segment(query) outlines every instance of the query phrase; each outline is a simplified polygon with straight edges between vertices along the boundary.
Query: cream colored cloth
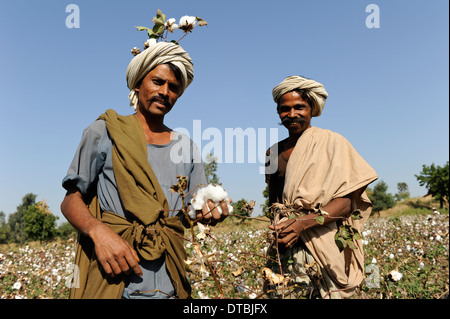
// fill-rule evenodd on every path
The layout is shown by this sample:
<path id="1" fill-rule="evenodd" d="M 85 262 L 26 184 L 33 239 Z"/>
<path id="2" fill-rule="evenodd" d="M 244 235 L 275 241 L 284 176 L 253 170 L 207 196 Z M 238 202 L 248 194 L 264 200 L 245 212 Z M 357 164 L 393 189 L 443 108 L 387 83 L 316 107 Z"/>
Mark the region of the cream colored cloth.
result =
<path id="1" fill-rule="evenodd" d="M 320 116 L 325 104 L 325 100 L 327 99 L 328 95 L 323 85 L 320 83 L 313 80 L 298 76 L 290 76 L 284 80 L 273 89 L 272 93 L 274 101 L 277 103 L 282 96 L 287 93 L 297 89 L 305 90 L 309 98 L 313 101 L 314 105 L 311 105 L 312 109 L 312 116 L 316 117 Z"/>
<path id="2" fill-rule="evenodd" d="M 303 245 L 295 245 L 290 247 L 284 252 L 280 254 L 280 258 L 283 265 L 283 274 L 288 274 L 291 279 L 287 286 L 271 286 L 268 288 L 274 291 L 269 294 L 270 299 L 304 299 L 309 298 L 313 299 L 317 298 L 332 299 L 342 299 L 335 284 L 325 272 L 320 267 L 315 261 L 315 259 Z M 278 269 L 272 268 L 275 272 Z"/>
<path id="3" fill-rule="evenodd" d="M 336 132 L 315 127 L 311 127 L 304 132 L 299 139 L 290 157 L 286 170 L 286 176 L 283 197 L 287 202 L 293 204 L 298 209 L 312 209 L 318 204 L 325 206 L 333 199 L 352 194 L 351 203 L 352 211 L 359 210 L 362 216 L 361 220 L 353 220 L 350 216 L 343 220 L 343 224 L 349 224 L 360 232 L 371 213 L 372 205 L 364 190 L 371 183 L 377 179 L 377 175 L 373 168 L 361 157 L 347 140 Z M 364 278 L 364 253 L 361 239 L 356 242 L 357 249 L 352 249 L 348 247 L 341 253 L 333 239 L 339 227 L 335 221 L 321 226 L 317 226 L 304 231 L 299 235 L 316 261 L 328 274 L 339 289 L 345 289 L 340 292 L 343 297 L 347 297 L 353 292 L 351 288 L 360 284 Z"/>
<path id="4" fill-rule="evenodd" d="M 180 95 L 181 96 L 185 90 L 191 83 L 194 77 L 193 64 L 192 60 L 187 52 L 179 45 L 172 43 L 160 42 L 150 46 L 150 47 L 134 57 L 128 65 L 126 75 L 127 85 L 130 91 L 129 95 L 130 105 L 136 109 L 138 105 L 138 96 L 135 88 L 138 82 L 146 76 L 149 71 L 158 65 L 171 62 L 170 63 L 176 66 L 180 69 L 182 75 L 181 82 L 182 89 Z"/>

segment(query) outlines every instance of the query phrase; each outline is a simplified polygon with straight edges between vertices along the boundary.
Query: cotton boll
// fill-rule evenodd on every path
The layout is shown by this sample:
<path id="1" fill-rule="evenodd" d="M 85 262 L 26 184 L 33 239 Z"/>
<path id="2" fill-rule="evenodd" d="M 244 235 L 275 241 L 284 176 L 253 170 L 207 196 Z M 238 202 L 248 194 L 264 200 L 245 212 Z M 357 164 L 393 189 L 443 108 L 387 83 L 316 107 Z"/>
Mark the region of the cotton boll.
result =
<path id="1" fill-rule="evenodd" d="M 204 196 L 209 199 L 210 199 L 214 202 L 217 203 L 224 200 L 228 197 L 227 193 L 221 186 L 217 186 L 209 184 L 206 188 L 204 188 L 205 193 Z"/>
<path id="2" fill-rule="evenodd" d="M 195 210 L 201 210 L 205 202 L 205 201 L 202 194 L 196 194 L 198 195 L 194 195 L 193 199 L 191 201 L 192 208 Z"/>
<path id="3" fill-rule="evenodd" d="M 191 201 L 191 207 L 189 213 L 189 217 L 192 219 L 196 219 L 196 215 L 195 210 L 201 210 L 204 204 L 209 200 L 213 201 L 217 208 L 220 214 L 222 214 L 222 209 L 219 205 L 221 201 L 226 201 L 229 212 L 230 214 L 233 210 L 233 209 L 228 198 L 227 192 L 219 185 L 214 185 L 210 184 L 202 188 L 196 193 Z"/>
<path id="4" fill-rule="evenodd" d="M 196 219 L 196 213 L 192 206 L 191 205 L 190 210 L 188 214 L 191 219 L 194 220 Z"/>
<path id="5" fill-rule="evenodd" d="M 227 200 L 227 206 L 229 214 L 232 214 L 233 212 L 233 207 L 230 202 L 230 200 Z"/>
<path id="6" fill-rule="evenodd" d="M 392 270 L 389 274 L 389 278 L 394 281 L 399 281 L 403 276 L 403 274 L 395 270 Z"/>

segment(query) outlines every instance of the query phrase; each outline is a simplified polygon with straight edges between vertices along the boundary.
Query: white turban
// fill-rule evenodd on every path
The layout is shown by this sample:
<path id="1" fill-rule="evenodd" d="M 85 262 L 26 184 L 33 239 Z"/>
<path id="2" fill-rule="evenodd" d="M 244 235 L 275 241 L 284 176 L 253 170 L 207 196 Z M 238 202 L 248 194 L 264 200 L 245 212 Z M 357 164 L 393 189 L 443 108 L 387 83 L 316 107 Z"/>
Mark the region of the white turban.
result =
<path id="1" fill-rule="evenodd" d="M 177 67 L 181 72 L 181 88 L 180 97 L 192 81 L 194 76 L 193 69 L 193 63 L 188 53 L 179 45 L 172 43 L 160 42 L 150 46 L 132 59 L 128 66 L 126 75 L 127 85 L 130 90 L 129 96 L 130 106 L 132 106 L 136 109 L 138 105 L 138 96 L 135 88 L 139 81 L 145 77 L 149 71 L 158 65 L 171 62 L 170 63 Z"/>
<path id="2" fill-rule="evenodd" d="M 312 111 L 312 116 L 315 117 L 320 116 L 325 104 L 325 100 L 327 99 L 328 95 L 323 85 L 320 83 L 310 79 L 305 78 L 298 76 L 290 76 L 284 80 L 273 89 L 272 93 L 274 101 L 278 104 L 279 99 L 285 94 L 292 91 L 297 90 L 304 90 L 306 94 L 310 99 L 314 103 L 311 105 Z"/>

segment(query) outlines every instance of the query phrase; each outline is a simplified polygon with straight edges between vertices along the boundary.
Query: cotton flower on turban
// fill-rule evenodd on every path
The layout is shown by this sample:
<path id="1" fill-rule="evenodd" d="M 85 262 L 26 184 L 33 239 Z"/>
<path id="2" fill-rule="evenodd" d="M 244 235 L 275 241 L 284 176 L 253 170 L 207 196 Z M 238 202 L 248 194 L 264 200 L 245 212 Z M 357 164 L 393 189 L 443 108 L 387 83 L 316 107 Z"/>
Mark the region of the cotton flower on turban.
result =
<path id="1" fill-rule="evenodd" d="M 312 116 L 316 117 L 320 116 L 325 104 L 325 100 L 327 99 L 328 95 L 323 85 L 320 83 L 310 79 L 305 78 L 298 76 L 290 76 L 284 80 L 273 89 L 272 93 L 274 101 L 278 104 L 279 99 L 285 94 L 292 91 L 297 90 L 304 90 L 306 94 L 310 99 L 314 103 L 311 105 L 312 111 Z"/>
<path id="2" fill-rule="evenodd" d="M 194 77 L 193 68 L 193 63 L 188 53 L 179 45 L 172 43 L 160 42 L 152 45 L 132 59 L 128 66 L 126 74 L 127 85 L 130 90 L 129 98 L 130 102 L 130 106 L 132 106 L 136 109 L 138 105 L 138 95 L 135 91 L 135 88 L 139 81 L 143 79 L 151 69 L 161 64 L 170 63 L 179 68 L 181 72 L 181 96 L 185 90 L 191 83 Z"/>

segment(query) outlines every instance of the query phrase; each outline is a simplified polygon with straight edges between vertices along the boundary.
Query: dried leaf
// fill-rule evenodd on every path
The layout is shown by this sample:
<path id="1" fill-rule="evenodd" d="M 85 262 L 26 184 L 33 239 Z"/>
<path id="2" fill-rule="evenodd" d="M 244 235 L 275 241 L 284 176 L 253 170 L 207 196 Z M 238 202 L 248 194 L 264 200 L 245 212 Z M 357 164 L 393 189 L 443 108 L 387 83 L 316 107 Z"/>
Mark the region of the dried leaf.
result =
<path id="1" fill-rule="evenodd" d="M 206 234 L 202 232 L 198 233 L 196 236 L 197 240 L 201 241 L 206 239 Z"/>
<path id="2" fill-rule="evenodd" d="M 264 280 L 268 281 L 271 285 L 275 284 L 277 285 L 282 283 L 285 281 L 285 277 L 280 274 L 277 274 L 275 273 L 270 269 L 266 267 L 262 269 L 262 276 Z"/>
<path id="3" fill-rule="evenodd" d="M 239 267 L 236 271 L 232 272 L 232 275 L 235 277 L 240 276 L 243 272 L 244 271 L 243 267 Z"/>
<path id="4" fill-rule="evenodd" d="M 198 23 L 199 26 L 204 26 L 209 24 L 204 20 L 199 17 L 196 17 L 196 19 Z"/>

